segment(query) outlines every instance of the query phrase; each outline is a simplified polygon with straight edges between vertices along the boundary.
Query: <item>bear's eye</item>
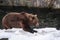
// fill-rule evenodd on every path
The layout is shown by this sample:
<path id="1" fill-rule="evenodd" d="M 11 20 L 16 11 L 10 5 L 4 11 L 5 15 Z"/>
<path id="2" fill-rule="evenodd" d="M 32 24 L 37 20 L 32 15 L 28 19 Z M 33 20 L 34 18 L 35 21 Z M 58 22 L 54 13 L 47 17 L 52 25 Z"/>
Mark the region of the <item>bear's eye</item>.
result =
<path id="1" fill-rule="evenodd" d="M 35 19 L 33 16 L 32 19 Z"/>

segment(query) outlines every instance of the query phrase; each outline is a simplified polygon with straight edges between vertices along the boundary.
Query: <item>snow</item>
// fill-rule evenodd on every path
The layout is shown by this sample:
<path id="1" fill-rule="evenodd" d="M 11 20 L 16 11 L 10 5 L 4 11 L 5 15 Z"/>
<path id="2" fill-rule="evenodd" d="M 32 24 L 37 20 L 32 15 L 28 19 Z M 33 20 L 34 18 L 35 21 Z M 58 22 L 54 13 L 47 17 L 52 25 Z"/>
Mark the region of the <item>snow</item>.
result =
<path id="1" fill-rule="evenodd" d="M 33 29 L 38 31 L 38 33 L 33 33 L 33 34 L 29 32 L 24 31 L 20 28 L 11 28 L 13 29 L 9 29 L 7 30 L 3 29 L 1 30 L 0 28 L 0 39 L 4 38 L 8 38 L 8 40 L 60 40 L 60 30 L 56 30 L 56 28 L 45 28 Z"/>

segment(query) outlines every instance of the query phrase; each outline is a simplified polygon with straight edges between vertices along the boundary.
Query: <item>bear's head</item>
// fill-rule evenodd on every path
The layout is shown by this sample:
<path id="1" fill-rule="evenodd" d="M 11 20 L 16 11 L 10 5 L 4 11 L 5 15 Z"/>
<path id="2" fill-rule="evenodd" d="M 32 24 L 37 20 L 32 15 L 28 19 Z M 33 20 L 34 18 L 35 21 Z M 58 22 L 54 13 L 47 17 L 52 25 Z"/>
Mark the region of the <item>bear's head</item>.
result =
<path id="1" fill-rule="evenodd" d="M 38 15 L 28 14 L 30 13 L 25 13 L 25 14 L 29 21 L 29 25 L 31 26 L 35 26 L 38 27 L 39 25 L 39 20 L 37 16 Z"/>

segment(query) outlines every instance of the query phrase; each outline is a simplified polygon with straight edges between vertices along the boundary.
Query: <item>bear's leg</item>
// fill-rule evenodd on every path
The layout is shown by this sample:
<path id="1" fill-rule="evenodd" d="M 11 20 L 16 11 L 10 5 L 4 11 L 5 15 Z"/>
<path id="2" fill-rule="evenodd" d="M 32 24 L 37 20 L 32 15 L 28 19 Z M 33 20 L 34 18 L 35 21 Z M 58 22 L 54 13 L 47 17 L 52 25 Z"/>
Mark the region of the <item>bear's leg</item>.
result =
<path id="1" fill-rule="evenodd" d="M 30 27 L 28 20 L 26 21 L 23 20 L 23 26 L 24 24 L 23 29 L 25 31 L 27 31 L 31 33 L 38 32 L 34 30 L 32 30 L 34 29 Z"/>
<path id="2" fill-rule="evenodd" d="M 27 30 L 32 33 L 37 32 L 36 30 L 33 30 L 33 28 L 29 27 L 28 26 Z"/>
<path id="3" fill-rule="evenodd" d="M 7 30 L 8 29 L 13 29 L 11 27 L 7 28 L 5 27 L 3 28 Z"/>
<path id="4" fill-rule="evenodd" d="M 12 29 L 12 27 L 2 27 L 7 30 L 8 29 Z"/>
<path id="5" fill-rule="evenodd" d="M 6 27 L 4 27 L 2 28 L 7 30 L 9 28 Z"/>
<path id="6" fill-rule="evenodd" d="M 37 34 L 37 31 L 32 29 L 29 25 L 27 25 L 22 29 L 31 33 L 32 33 L 36 32 Z"/>

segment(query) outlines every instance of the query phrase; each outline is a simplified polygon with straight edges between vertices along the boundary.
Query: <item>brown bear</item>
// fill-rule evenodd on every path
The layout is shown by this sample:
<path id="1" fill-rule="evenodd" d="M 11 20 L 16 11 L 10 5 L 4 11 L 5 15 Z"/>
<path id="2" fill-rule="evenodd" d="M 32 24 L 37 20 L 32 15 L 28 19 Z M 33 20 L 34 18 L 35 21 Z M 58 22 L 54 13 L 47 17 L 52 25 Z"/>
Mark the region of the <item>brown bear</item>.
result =
<path id="1" fill-rule="evenodd" d="M 14 28 L 21 28 L 25 31 L 32 32 L 30 33 L 38 32 L 34 30 L 29 26 L 37 26 L 35 27 L 39 26 L 39 21 L 37 17 L 37 15 L 35 15 L 24 12 L 19 13 L 15 12 L 11 12 L 7 14 L 3 17 L 2 21 L 2 25 L 5 29 Z"/>

